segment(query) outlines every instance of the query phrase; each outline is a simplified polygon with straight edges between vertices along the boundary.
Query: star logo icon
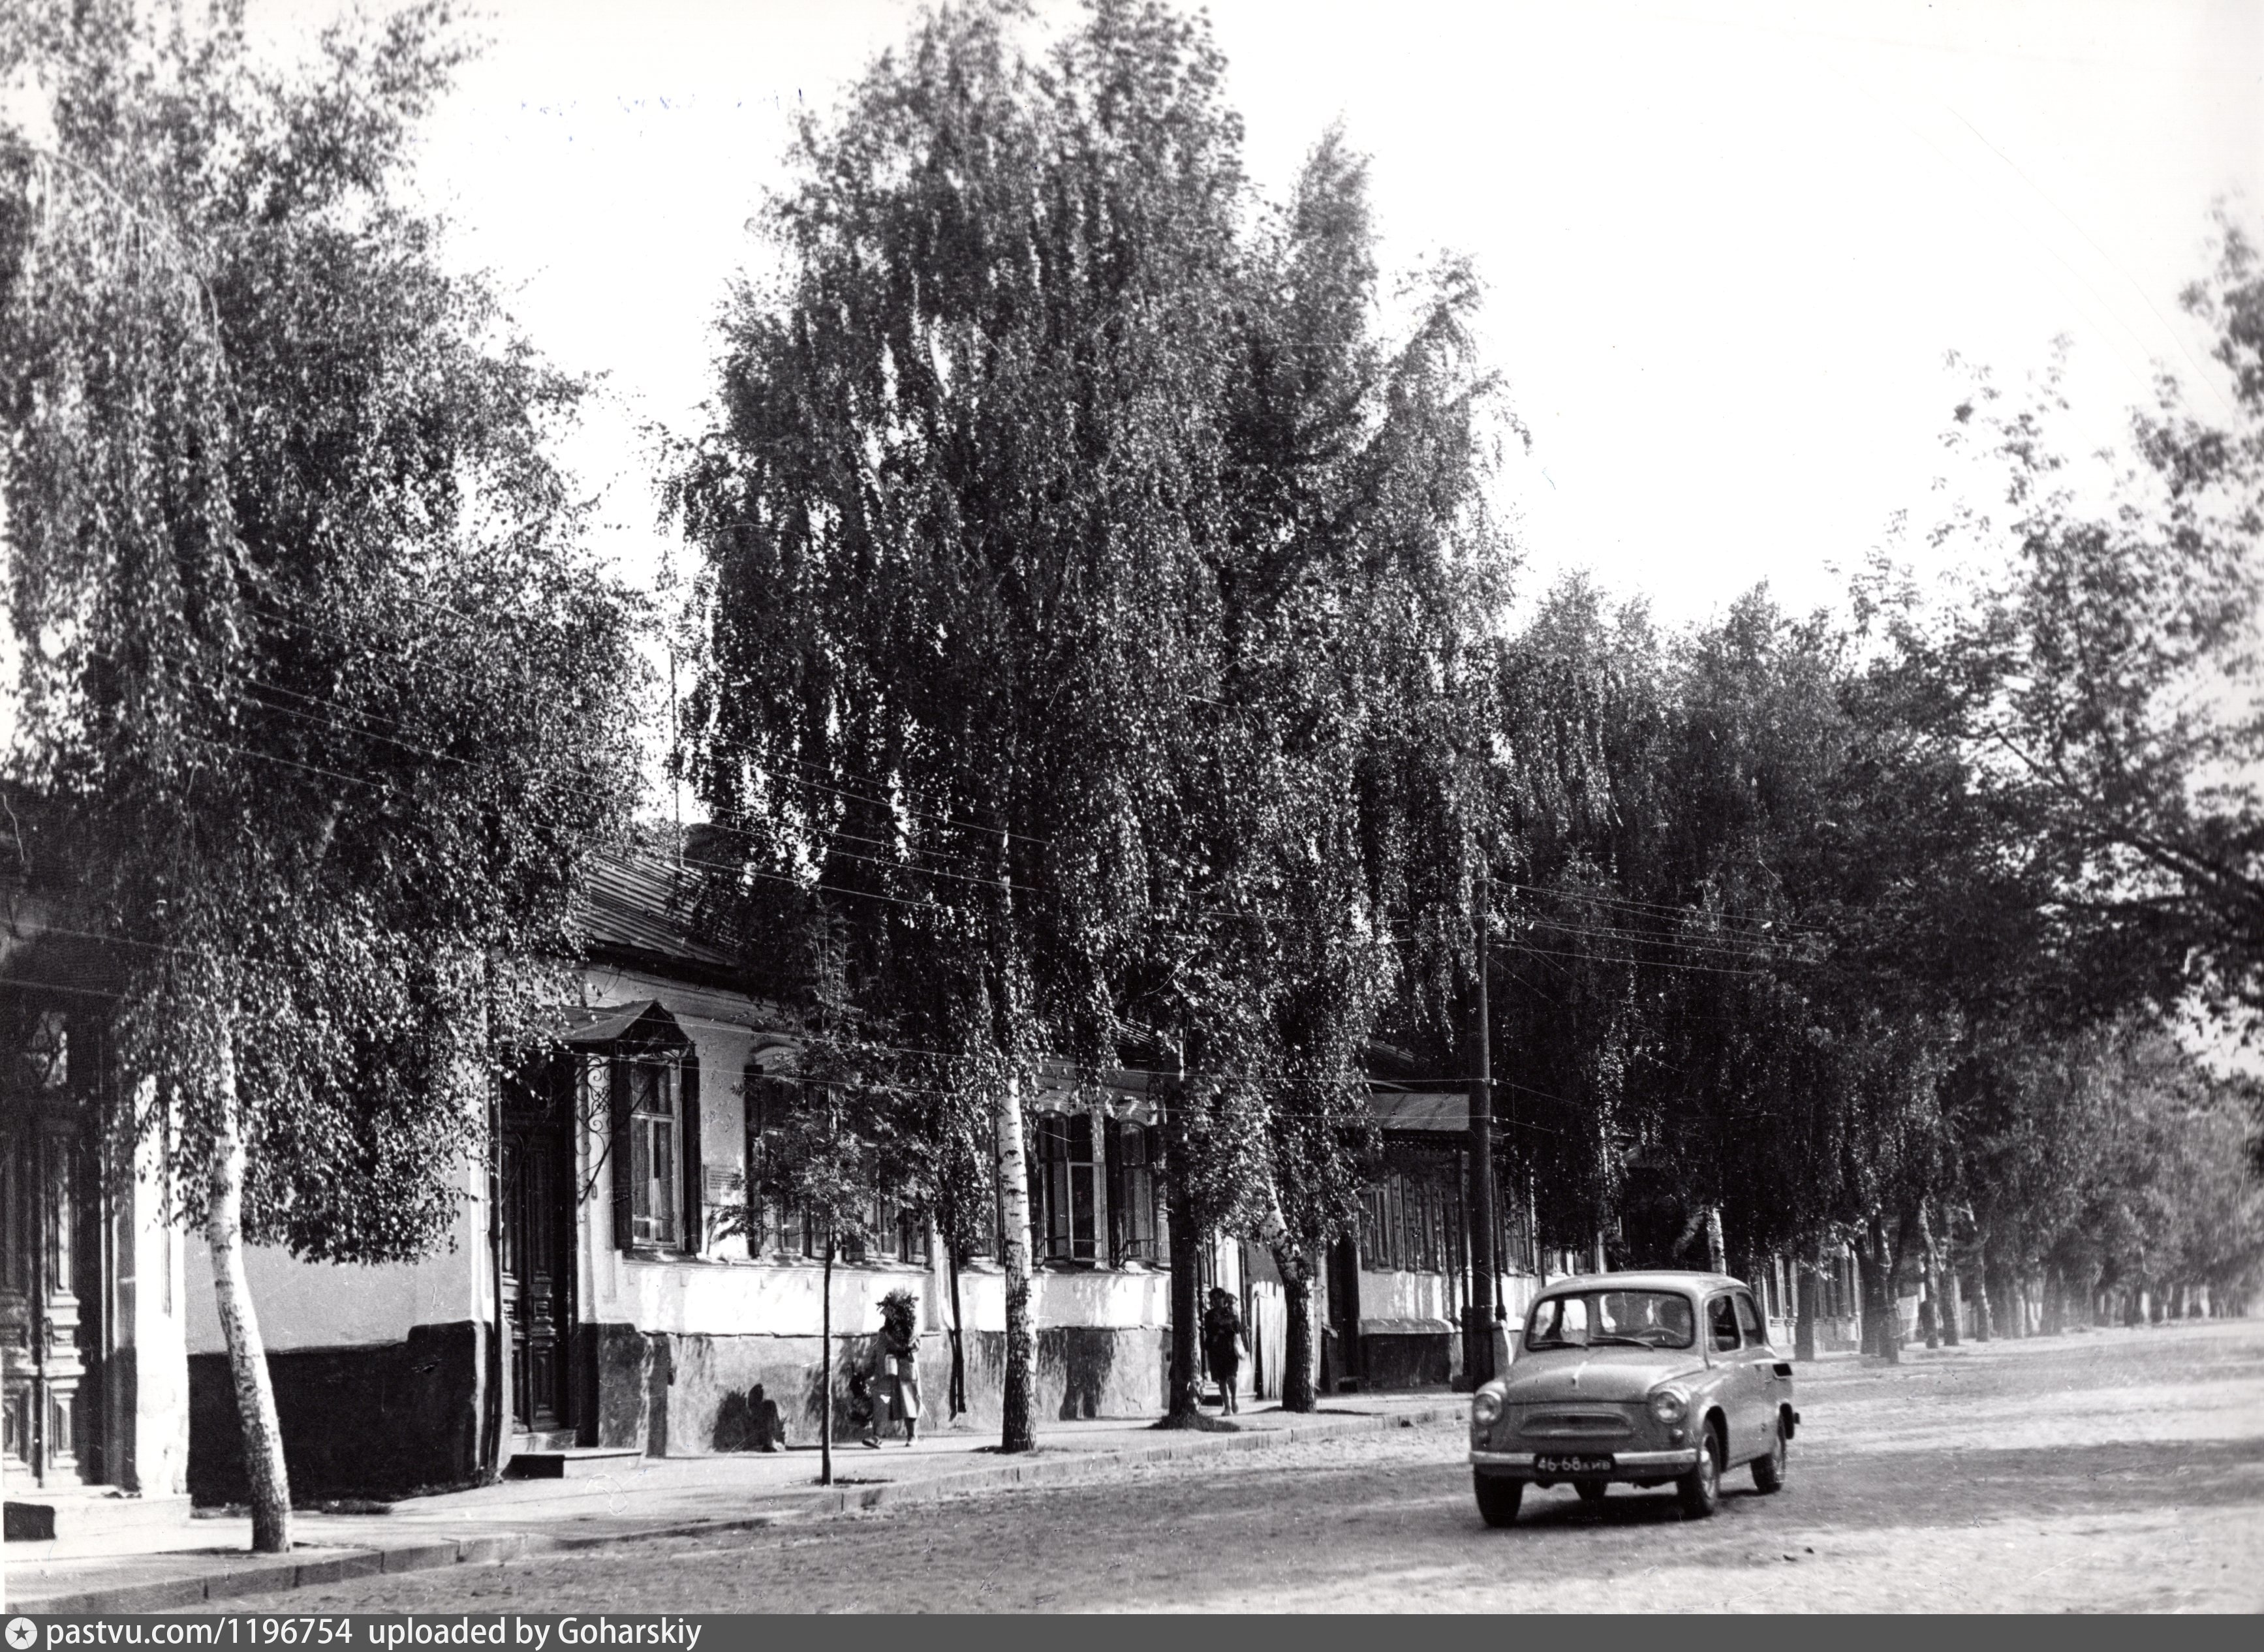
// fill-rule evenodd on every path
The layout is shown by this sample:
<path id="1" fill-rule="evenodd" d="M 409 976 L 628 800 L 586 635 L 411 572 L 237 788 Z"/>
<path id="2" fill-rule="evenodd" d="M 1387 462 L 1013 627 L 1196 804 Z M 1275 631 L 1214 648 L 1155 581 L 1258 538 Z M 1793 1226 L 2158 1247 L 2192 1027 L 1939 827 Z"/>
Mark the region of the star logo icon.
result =
<path id="1" fill-rule="evenodd" d="M 5 1630 L 5 1637 L 8 1647 L 15 1652 L 27 1652 L 38 1641 L 38 1631 L 33 1621 L 26 1617 L 18 1616 L 10 1619 Z"/>

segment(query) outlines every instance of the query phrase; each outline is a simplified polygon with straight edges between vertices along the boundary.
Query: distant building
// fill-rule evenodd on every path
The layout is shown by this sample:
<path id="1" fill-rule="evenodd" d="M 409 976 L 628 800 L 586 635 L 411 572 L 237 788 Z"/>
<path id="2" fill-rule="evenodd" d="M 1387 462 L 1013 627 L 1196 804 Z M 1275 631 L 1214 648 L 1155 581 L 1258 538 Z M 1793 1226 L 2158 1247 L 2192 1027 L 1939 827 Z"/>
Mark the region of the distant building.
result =
<path id="1" fill-rule="evenodd" d="M 1468 1222 L 1469 1101 L 1467 1090 L 1417 1089 L 1380 1078 L 1371 1083 L 1370 1105 L 1385 1143 L 1382 1170 L 1367 1190 L 1359 1232 L 1337 1246 L 1327 1272 L 1324 1384 L 1332 1388 L 1382 1389 L 1457 1384 L 1463 1380 L 1462 1325 L 1471 1302 L 1496 1301 L 1513 1322 L 1520 1319 L 1538 1284 L 1528 1191 L 1504 1177 L 1497 1185 L 1496 1279 L 1491 1286 L 1473 1276 Z"/>

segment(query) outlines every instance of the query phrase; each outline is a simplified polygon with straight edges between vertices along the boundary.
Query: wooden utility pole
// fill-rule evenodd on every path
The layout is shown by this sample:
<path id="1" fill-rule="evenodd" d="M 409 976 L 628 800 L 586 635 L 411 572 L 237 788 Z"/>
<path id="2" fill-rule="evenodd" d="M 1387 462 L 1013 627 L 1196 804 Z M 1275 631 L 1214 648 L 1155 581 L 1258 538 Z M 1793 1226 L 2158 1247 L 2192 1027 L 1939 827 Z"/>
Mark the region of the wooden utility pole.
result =
<path id="1" fill-rule="evenodd" d="M 1494 1377 L 1494 1330 L 1498 1321 L 1498 1264 L 1495 1251 L 1498 1227 L 1493 1155 L 1488 987 L 1489 960 L 1489 881 L 1485 862 L 1481 857 L 1475 884 L 1475 979 L 1472 1071 L 1469 1089 L 1469 1230 L 1470 1237 L 1471 1291 L 1463 1315 L 1464 1373 L 1473 1389 Z"/>

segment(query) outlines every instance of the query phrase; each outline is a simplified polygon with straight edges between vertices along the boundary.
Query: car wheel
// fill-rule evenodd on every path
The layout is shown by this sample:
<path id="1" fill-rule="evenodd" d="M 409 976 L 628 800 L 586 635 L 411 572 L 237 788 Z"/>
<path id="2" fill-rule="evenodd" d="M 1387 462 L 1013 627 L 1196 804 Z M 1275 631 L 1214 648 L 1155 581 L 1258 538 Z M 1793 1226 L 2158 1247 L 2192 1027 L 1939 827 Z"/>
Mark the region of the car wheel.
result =
<path id="1" fill-rule="evenodd" d="M 1758 1491 L 1766 1494 L 1774 1493 L 1781 1489 L 1784 1483 L 1788 1467 L 1789 1449 L 1781 1416 L 1774 1428 L 1771 1451 L 1752 1463 L 1752 1478 Z"/>
<path id="2" fill-rule="evenodd" d="M 1578 1494 L 1582 1503 L 1592 1504 L 1601 1503 L 1607 1494 L 1607 1482 L 1595 1480 L 1584 1480 L 1575 1482 Z"/>
<path id="3" fill-rule="evenodd" d="M 1480 1473 L 1473 1474 L 1476 1500 L 1482 1517 L 1488 1527 L 1509 1527 L 1514 1523 L 1520 1505 L 1524 1485 L 1521 1481 Z"/>
<path id="4" fill-rule="evenodd" d="M 1712 1515 L 1719 1506 L 1721 1495 L 1720 1480 L 1724 1451 L 1719 1427 L 1709 1424 L 1703 1434 L 1696 1466 L 1676 1482 L 1684 1515 L 1688 1518 L 1700 1518 Z"/>

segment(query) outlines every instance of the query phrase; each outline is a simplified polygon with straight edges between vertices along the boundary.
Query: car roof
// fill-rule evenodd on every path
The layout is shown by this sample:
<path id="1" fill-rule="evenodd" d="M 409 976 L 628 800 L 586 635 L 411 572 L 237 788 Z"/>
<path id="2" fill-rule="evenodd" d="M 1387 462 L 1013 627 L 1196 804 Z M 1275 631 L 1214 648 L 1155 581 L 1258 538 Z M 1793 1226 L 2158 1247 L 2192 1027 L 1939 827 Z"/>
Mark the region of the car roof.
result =
<path id="1" fill-rule="evenodd" d="M 1669 1270 L 1645 1270 L 1608 1273 L 1576 1275 L 1550 1281 L 1539 1294 L 1544 1295 L 1601 1288 L 1620 1289 L 1648 1289 L 1691 1293 L 1731 1288 L 1745 1288 L 1744 1281 L 1723 1273 Z"/>

